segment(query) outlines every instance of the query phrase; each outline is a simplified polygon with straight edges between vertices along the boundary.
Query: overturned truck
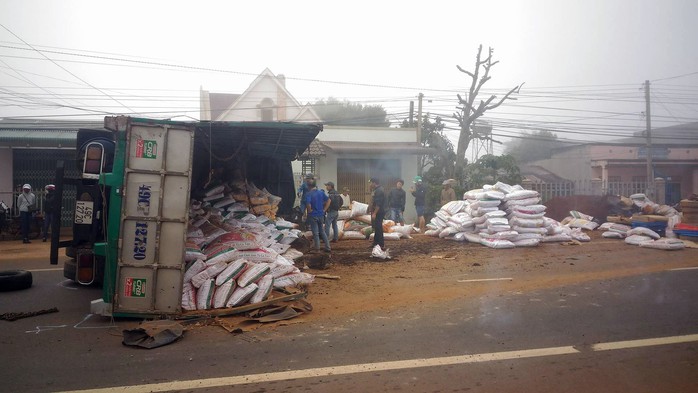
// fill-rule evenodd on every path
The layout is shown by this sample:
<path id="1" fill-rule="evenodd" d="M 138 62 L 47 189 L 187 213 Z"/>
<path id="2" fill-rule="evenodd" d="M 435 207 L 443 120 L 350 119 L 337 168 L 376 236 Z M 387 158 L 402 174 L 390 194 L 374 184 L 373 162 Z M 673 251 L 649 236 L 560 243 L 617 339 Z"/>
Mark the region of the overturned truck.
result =
<path id="1" fill-rule="evenodd" d="M 290 162 L 303 152 L 322 129 L 322 125 L 278 122 L 176 122 L 118 116 L 105 118 L 104 130 L 79 130 L 76 161 L 82 175 L 77 179 L 65 179 L 63 175 L 64 163 L 59 163 L 56 176 L 57 195 L 60 200 L 65 187 L 74 186 L 77 190 L 72 240 L 60 241 L 58 223 L 52 228 L 51 263 L 58 264 L 59 248 L 65 248 L 70 259 L 64 264 L 64 276 L 84 285 L 99 283 L 103 286 L 103 298 L 92 302 L 93 313 L 118 316 L 175 315 L 182 313 L 182 294 L 190 201 L 203 199 L 203 191 L 212 179 L 238 178 L 254 184 L 281 198 L 273 213 L 282 217 L 291 213 L 295 197 L 295 183 Z"/>

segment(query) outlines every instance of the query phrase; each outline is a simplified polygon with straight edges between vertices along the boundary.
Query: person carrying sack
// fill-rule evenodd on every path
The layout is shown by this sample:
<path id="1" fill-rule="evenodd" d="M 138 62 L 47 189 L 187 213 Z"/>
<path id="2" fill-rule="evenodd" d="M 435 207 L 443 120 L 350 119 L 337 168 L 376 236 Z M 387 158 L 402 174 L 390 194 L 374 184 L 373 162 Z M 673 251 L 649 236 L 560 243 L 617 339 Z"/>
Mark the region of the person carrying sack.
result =
<path id="1" fill-rule="evenodd" d="M 29 231 L 31 223 L 32 214 L 36 211 L 36 196 L 31 191 L 31 184 L 24 184 L 22 188 L 22 192 L 17 199 L 17 205 L 19 208 L 20 216 L 21 232 L 24 244 L 30 243 L 29 238 Z"/>

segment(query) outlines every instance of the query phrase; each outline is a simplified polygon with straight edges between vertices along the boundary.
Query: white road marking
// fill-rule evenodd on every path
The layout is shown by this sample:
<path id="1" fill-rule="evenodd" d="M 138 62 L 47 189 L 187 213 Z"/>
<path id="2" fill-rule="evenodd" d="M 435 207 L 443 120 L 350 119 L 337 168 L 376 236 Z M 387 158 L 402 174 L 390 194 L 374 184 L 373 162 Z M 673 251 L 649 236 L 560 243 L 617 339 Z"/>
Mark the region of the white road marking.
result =
<path id="1" fill-rule="evenodd" d="M 174 391 L 221 387 L 230 387 L 240 385 L 299 379 L 384 371 L 488 362 L 492 361 L 513 360 L 540 357 L 576 354 L 582 353 L 572 346 L 533 349 L 455 356 L 432 358 L 427 358 L 327 367 L 235 376 L 184 381 L 176 381 L 150 384 L 114 387 L 62 392 L 66 393 L 137 393 Z M 635 340 L 595 344 L 591 346 L 593 351 L 602 351 L 635 348 L 691 342 L 698 342 L 698 334 L 689 335 Z"/>
<path id="2" fill-rule="evenodd" d="M 690 270 L 694 270 L 698 269 L 698 267 L 684 267 L 682 268 L 677 268 L 669 269 L 669 271 L 677 271 Z"/>
<path id="3" fill-rule="evenodd" d="M 33 272 L 40 272 L 57 271 L 61 271 L 64 269 L 62 268 L 48 268 L 44 269 L 30 269 L 26 271 Z"/>
<path id="4" fill-rule="evenodd" d="M 489 278 L 485 279 L 476 279 L 462 280 L 458 280 L 456 281 L 460 283 L 471 282 L 477 282 L 496 281 L 506 281 L 513 280 L 513 278 Z"/>
<path id="5" fill-rule="evenodd" d="M 65 285 L 67 284 L 71 284 L 75 283 L 71 280 L 67 279 L 63 281 L 56 284 L 56 285 L 64 288 L 70 290 L 78 290 L 78 288 L 76 287 L 70 287 Z"/>
<path id="6" fill-rule="evenodd" d="M 644 347 L 675 344 L 679 343 L 694 342 L 698 341 L 698 334 L 691 334 L 693 335 L 688 335 L 667 337 L 644 339 L 624 341 L 605 343 L 601 343 L 592 345 L 592 350 L 597 351 L 601 351 L 625 349 Z"/>

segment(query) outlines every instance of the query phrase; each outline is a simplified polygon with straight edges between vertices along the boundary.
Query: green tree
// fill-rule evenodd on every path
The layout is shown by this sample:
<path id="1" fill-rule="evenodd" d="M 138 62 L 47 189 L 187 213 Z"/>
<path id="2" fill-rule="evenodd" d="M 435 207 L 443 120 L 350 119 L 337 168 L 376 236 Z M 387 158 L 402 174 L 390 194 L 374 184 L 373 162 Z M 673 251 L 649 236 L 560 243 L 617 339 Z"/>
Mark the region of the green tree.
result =
<path id="1" fill-rule="evenodd" d="M 455 157 L 454 147 L 452 143 L 443 132 L 445 124 L 442 121 L 441 117 L 437 116 L 432 120 L 429 113 L 425 113 L 422 118 L 422 124 L 421 145 L 425 147 L 434 149 L 434 153 L 420 156 L 418 160 L 418 174 L 424 177 L 426 182 L 435 179 L 439 182 L 446 178 L 453 177 L 454 173 Z M 413 128 L 417 126 L 416 119 L 411 122 L 406 119 L 401 124 L 401 128 Z"/>
<path id="2" fill-rule="evenodd" d="M 529 133 L 524 132 L 521 137 L 506 143 L 505 153 L 512 156 L 520 163 L 528 162 L 550 158 L 552 150 L 565 144 L 557 140 L 557 135 L 548 130 L 540 130 Z"/>
<path id="3" fill-rule="evenodd" d="M 467 188 L 472 189 L 479 188 L 486 184 L 493 184 L 499 181 L 509 184 L 517 184 L 521 182 L 521 175 L 515 159 L 510 155 L 495 156 L 493 155 L 486 155 L 481 157 L 474 163 L 470 164 L 465 167 L 463 175 Z"/>
<path id="4" fill-rule="evenodd" d="M 387 114 L 384 108 L 380 105 L 364 105 L 360 103 L 351 102 L 346 100 L 342 101 L 332 97 L 325 99 L 321 99 L 312 104 L 312 107 L 324 123 L 332 125 L 343 125 L 383 127 L 389 127 L 390 123 L 387 118 Z"/>
<path id="5" fill-rule="evenodd" d="M 472 126 L 476 120 L 488 111 L 496 108 L 508 99 L 516 99 L 509 97 L 514 93 L 518 94 L 523 84 L 517 86 L 511 89 L 500 99 L 496 102 L 497 96 L 492 94 L 487 100 L 481 100 L 479 104 L 475 103 L 483 85 L 491 79 L 490 72 L 491 68 L 496 65 L 499 61 L 492 61 L 493 52 L 493 48 L 489 48 L 487 57 L 482 60 L 482 45 L 480 45 L 476 56 L 475 67 L 473 72 L 468 71 L 456 65 L 457 69 L 470 77 L 471 81 L 470 88 L 465 96 L 457 95 L 459 102 L 458 112 L 454 114 L 460 125 L 460 132 L 456 152 L 456 167 L 463 168 L 466 162 L 465 155 L 471 141 L 482 137 Z"/>

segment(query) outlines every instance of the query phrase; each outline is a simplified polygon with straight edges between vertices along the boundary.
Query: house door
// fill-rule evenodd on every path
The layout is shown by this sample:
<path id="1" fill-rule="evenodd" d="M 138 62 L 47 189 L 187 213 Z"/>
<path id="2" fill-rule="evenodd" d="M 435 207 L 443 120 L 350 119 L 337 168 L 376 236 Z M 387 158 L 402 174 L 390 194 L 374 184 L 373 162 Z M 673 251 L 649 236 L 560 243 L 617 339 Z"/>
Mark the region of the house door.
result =
<path id="1" fill-rule="evenodd" d="M 365 203 L 370 203 L 371 199 L 371 192 L 368 180 L 372 177 L 378 178 L 385 189 L 386 193 L 395 186 L 396 181 L 400 178 L 401 172 L 401 159 L 337 159 L 337 189 L 340 190 L 345 187 L 349 187 L 349 194 L 353 200 Z"/>
<path id="2" fill-rule="evenodd" d="M 681 182 L 667 182 L 666 185 L 665 203 L 671 206 L 676 204 L 680 202 L 681 198 Z"/>

